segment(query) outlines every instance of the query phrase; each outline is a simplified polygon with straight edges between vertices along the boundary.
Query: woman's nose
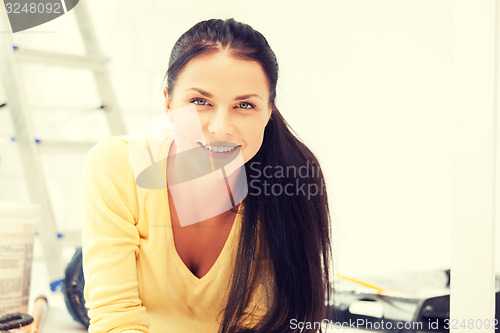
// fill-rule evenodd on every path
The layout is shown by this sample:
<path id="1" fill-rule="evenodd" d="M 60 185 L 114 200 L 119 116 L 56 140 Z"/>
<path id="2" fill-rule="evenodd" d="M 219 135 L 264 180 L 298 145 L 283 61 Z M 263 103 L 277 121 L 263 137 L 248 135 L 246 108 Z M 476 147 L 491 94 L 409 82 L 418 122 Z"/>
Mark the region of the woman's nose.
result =
<path id="1" fill-rule="evenodd" d="M 208 121 L 208 125 L 207 128 L 210 133 L 214 136 L 213 139 L 216 140 L 220 139 L 224 139 L 231 135 L 233 131 L 233 127 L 230 123 L 230 120 L 227 112 L 221 111 L 215 111 L 212 115 Z"/>

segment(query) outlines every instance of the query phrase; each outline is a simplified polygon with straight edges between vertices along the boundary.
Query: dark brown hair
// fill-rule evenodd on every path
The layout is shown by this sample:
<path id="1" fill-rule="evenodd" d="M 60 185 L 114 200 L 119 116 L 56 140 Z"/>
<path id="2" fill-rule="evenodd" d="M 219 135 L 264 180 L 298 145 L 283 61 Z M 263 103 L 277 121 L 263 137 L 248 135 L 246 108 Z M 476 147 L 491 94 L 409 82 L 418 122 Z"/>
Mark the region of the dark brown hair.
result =
<path id="1" fill-rule="evenodd" d="M 222 322 L 219 328 L 219 333 L 254 333 L 291 332 L 291 320 L 298 322 L 320 322 L 329 313 L 328 308 L 331 302 L 330 279 L 332 275 L 331 262 L 330 217 L 323 175 L 316 157 L 293 133 L 275 105 L 278 64 L 275 55 L 264 36 L 250 26 L 231 19 L 212 19 L 197 23 L 178 39 L 172 50 L 165 79 L 169 95 L 172 96 L 178 74 L 190 60 L 199 55 L 216 52 L 226 48 L 235 57 L 260 63 L 268 79 L 272 114 L 265 130 L 263 143 L 258 153 L 245 164 L 247 175 L 254 183 L 277 189 L 271 193 L 253 186 L 243 203 L 244 211 L 236 261 Z M 252 286 L 262 274 L 260 262 L 266 256 L 266 268 L 271 274 L 270 305 L 267 313 L 257 325 L 249 329 L 240 325 Z M 265 166 L 269 171 L 279 168 L 289 170 L 302 168 L 302 174 L 292 173 L 277 177 L 261 172 Z M 291 185 L 302 190 L 292 193 L 282 190 Z M 300 332 L 316 332 L 317 330 L 304 329 Z"/>

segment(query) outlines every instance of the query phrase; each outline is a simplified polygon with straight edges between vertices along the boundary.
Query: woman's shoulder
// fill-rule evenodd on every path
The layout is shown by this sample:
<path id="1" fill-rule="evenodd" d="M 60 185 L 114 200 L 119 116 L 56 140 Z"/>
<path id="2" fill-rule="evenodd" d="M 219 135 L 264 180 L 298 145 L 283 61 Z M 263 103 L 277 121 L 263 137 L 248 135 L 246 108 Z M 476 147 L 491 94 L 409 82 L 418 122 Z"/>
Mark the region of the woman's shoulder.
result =
<path id="1" fill-rule="evenodd" d="M 123 161 L 128 159 L 128 155 L 127 140 L 125 137 L 116 136 L 112 136 L 102 140 L 92 147 L 89 151 L 86 156 L 86 165 L 99 164 L 104 164 L 107 166 L 120 165 L 123 169 Z"/>
<path id="2" fill-rule="evenodd" d="M 127 147 L 128 139 L 124 136 L 111 136 L 101 140 L 90 149 L 89 154 L 94 153 L 109 153 L 114 151 L 121 150 Z"/>
<path id="3" fill-rule="evenodd" d="M 133 202 L 131 196 L 135 192 L 131 191 L 135 184 L 129 161 L 127 143 L 123 138 L 116 136 L 112 136 L 104 139 L 92 147 L 85 157 L 82 173 L 82 182 L 84 197 L 89 203 L 96 200 L 101 201 L 106 201 L 108 205 L 116 205 L 117 202 Z"/>

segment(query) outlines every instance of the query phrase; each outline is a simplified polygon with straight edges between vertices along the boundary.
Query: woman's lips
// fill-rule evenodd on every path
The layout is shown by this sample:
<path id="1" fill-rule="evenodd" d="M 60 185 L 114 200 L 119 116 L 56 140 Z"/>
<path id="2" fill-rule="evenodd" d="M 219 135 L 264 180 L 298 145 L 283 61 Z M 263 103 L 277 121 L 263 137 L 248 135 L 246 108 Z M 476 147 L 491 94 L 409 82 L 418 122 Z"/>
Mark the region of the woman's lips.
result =
<path id="1" fill-rule="evenodd" d="M 210 152 L 218 155 L 222 155 L 231 153 L 235 151 L 239 148 L 240 148 L 240 145 L 235 145 L 234 143 L 224 142 L 216 142 L 208 144 L 203 144 L 205 143 L 198 142 L 199 145 L 204 148 Z"/>
<path id="2" fill-rule="evenodd" d="M 234 143 L 228 142 L 214 142 L 207 144 L 201 142 L 197 142 L 201 151 L 201 155 L 204 159 L 203 163 L 209 162 L 212 171 L 228 167 L 230 165 L 232 166 L 229 170 L 231 173 L 243 165 L 243 159 L 241 153 L 241 146 Z"/>

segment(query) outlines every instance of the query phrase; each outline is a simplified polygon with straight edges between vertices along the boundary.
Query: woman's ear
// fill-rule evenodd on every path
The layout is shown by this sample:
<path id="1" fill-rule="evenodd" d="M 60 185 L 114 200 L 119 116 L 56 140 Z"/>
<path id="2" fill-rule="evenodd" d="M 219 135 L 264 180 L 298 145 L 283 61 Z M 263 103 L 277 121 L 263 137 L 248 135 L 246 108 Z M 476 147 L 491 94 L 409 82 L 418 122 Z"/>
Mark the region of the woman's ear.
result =
<path id="1" fill-rule="evenodd" d="M 172 124 L 173 122 L 173 113 L 171 109 L 171 99 L 169 95 L 168 94 L 168 89 L 166 86 L 163 90 L 163 94 L 165 98 L 165 103 L 166 111 L 168 118 L 168 119 Z"/>
<path id="2" fill-rule="evenodd" d="M 272 112 L 274 108 L 274 104 L 271 105 L 271 103 L 268 107 L 268 117 L 267 121 L 268 123 L 272 115 Z"/>
<path id="3" fill-rule="evenodd" d="M 163 89 L 163 93 L 165 100 L 166 110 L 168 113 L 171 109 L 171 105 L 172 99 L 168 92 L 168 87 L 166 87 Z"/>
<path id="4" fill-rule="evenodd" d="M 167 110 L 166 111 L 168 112 L 170 108 L 170 100 L 168 92 L 168 87 L 164 87 L 162 91 L 163 94 L 165 99 L 166 107 Z"/>

